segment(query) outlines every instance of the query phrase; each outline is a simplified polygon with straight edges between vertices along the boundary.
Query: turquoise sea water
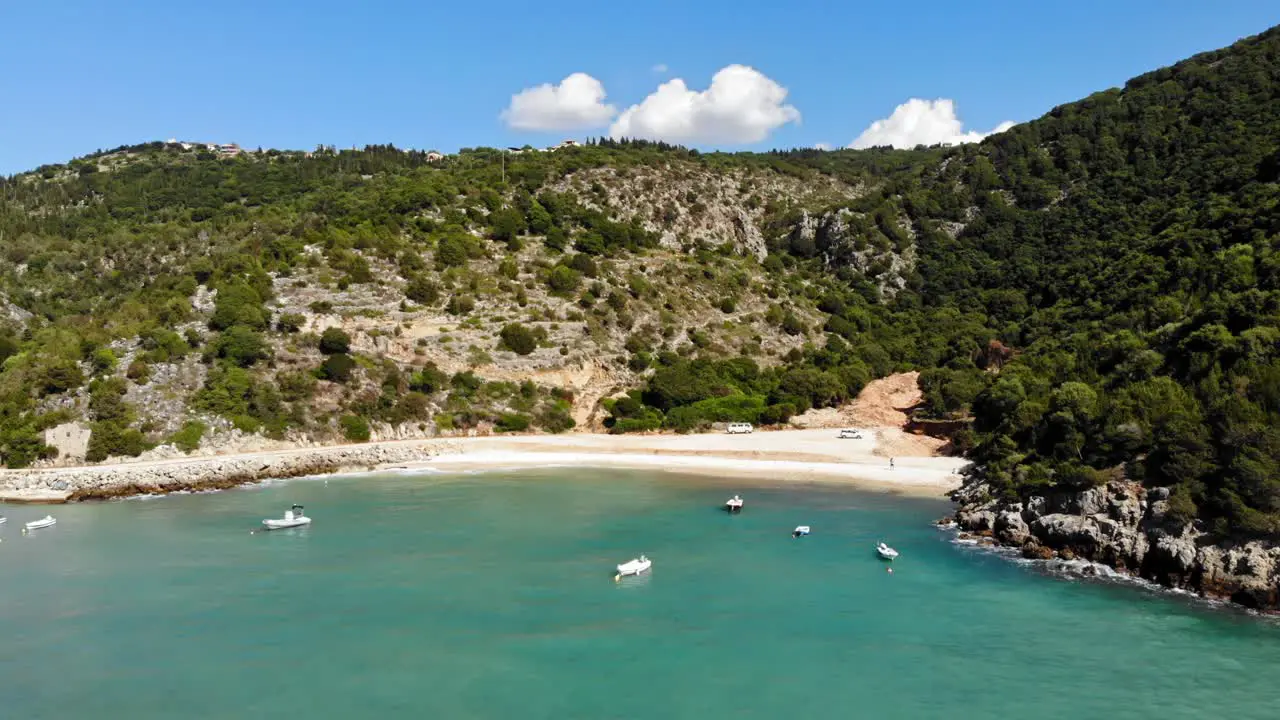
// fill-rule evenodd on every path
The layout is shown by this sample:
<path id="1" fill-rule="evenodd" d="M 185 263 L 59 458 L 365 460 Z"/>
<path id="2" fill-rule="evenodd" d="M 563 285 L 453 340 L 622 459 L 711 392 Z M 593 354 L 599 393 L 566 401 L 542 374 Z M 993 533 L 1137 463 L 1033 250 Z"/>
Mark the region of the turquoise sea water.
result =
<path id="1" fill-rule="evenodd" d="M 929 522 L 947 511 L 944 503 L 824 487 L 756 487 L 640 472 L 546 470 L 512 474 L 343 478 L 294 481 L 223 492 L 52 508 L 59 525 L 24 537 L 19 526 L 51 509 L 9 506 L 0 540 L 0 714 L 14 718 L 428 717 L 433 718 L 973 718 L 999 716 L 1049 718 L 1276 718 L 1280 711 L 1280 629 L 1273 623 L 1130 587 L 1060 580 L 981 551 L 955 545 Z M 250 534 L 262 517 L 277 517 L 293 502 L 304 503 L 316 522 L 308 529 Z M 612 567 L 643 552 L 655 561 L 651 576 L 613 581 Z M 891 576 L 871 548 L 882 538 L 902 551 Z M 728 516 L 716 508 L 735 491 L 749 503 L 741 516 Z M 814 527 L 810 538 L 789 537 L 797 523 Z"/>

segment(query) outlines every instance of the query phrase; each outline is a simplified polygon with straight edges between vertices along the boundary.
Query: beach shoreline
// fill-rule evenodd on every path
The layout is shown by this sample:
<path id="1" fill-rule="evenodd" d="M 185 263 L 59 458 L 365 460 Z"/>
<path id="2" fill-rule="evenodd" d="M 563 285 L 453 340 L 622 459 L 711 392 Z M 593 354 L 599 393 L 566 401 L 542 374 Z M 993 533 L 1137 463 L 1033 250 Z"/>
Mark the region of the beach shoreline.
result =
<path id="1" fill-rule="evenodd" d="M 388 441 L 355 445 L 305 447 L 270 451 L 82 466 L 0 471 L 0 502 L 53 503 L 194 490 L 220 489 L 270 479 L 397 470 L 434 470 L 444 472 L 477 472 L 552 467 L 643 469 L 732 478 L 766 479 L 774 483 L 822 483 L 940 498 L 960 485 L 959 471 L 966 461 L 914 449 L 915 454 L 889 458 L 885 452 L 914 451 L 901 428 L 874 428 L 865 430 L 861 439 L 841 439 L 830 429 L 783 430 L 739 435 L 716 433 L 680 435 L 622 435 L 588 434 L 497 436 Z"/>

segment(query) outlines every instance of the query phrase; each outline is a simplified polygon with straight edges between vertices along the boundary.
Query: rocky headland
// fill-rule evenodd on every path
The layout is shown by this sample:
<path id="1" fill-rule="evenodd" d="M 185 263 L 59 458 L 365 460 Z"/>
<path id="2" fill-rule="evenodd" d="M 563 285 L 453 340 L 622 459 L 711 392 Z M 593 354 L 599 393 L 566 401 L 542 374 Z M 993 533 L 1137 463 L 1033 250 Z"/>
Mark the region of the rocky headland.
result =
<path id="1" fill-rule="evenodd" d="M 1232 541 L 1213 536 L 1197 523 L 1176 521 L 1168 511 L 1168 488 L 1145 488 L 1136 482 L 1117 480 L 1095 488 L 1077 492 L 1048 493 L 1030 497 L 1024 502 L 998 501 L 984 482 L 969 482 L 951 494 L 959 506 L 954 518 L 960 530 L 1008 546 L 1021 548 L 1024 558 L 1041 559 L 1085 560 L 1109 566 L 1120 572 L 1168 587 L 1195 592 L 1207 598 L 1226 600 L 1255 610 L 1280 612 L 1280 547 L 1264 540 Z"/>

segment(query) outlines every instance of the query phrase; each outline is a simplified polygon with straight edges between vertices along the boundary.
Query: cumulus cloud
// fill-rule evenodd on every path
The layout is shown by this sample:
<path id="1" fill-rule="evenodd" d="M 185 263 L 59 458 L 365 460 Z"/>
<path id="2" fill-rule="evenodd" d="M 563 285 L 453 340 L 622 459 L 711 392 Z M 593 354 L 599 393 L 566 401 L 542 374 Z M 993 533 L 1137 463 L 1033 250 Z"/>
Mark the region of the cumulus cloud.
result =
<path id="1" fill-rule="evenodd" d="M 897 148 L 910 148 L 919 145 L 943 144 L 948 145 L 977 142 L 989 136 L 1009 129 L 1015 123 L 1008 121 L 1002 122 L 989 132 L 965 131 L 962 122 L 957 116 L 954 101 L 949 99 L 926 100 L 913 98 L 896 107 L 889 117 L 875 121 L 848 146 L 857 149 L 888 145 Z"/>
<path id="2" fill-rule="evenodd" d="M 512 96 L 510 104 L 501 114 L 501 118 L 513 129 L 541 131 L 581 129 L 605 126 L 617 112 L 616 107 L 603 103 L 606 96 L 603 84 L 592 76 L 580 72 L 569 75 L 556 86 L 549 83 L 526 89 Z"/>
<path id="3" fill-rule="evenodd" d="M 664 63 L 659 63 L 652 66 L 651 71 L 658 74 L 664 74 L 669 70 L 668 66 Z"/>
<path id="4" fill-rule="evenodd" d="M 707 90 L 699 91 L 691 90 L 682 79 L 676 78 L 663 83 L 641 102 L 625 109 L 609 129 L 611 137 L 627 137 L 690 143 L 694 142 L 744 144 L 763 141 L 772 131 L 785 124 L 800 121 L 800 111 L 784 102 L 788 93 L 785 88 L 755 69 L 741 65 L 730 65 L 715 73 Z"/>
<path id="5" fill-rule="evenodd" d="M 821 151 L 827 151 L 832 149 L 832 146 L 828 143 L 823 142 L 815 143 L 814 148 Z"/>

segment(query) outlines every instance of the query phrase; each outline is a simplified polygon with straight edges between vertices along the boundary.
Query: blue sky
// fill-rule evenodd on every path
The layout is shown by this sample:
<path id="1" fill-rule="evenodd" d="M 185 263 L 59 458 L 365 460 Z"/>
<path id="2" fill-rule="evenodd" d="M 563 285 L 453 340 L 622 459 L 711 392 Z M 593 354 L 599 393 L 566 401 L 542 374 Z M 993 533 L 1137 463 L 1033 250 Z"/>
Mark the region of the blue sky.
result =
<path id="1" fill-rule="evenodd" d="M 65 0 L 11 1 L 0 6 L 0 175 L 118 145 L 172 137 L 306 150 L 322 143 L 343 147 L 376 143 L 448 151 L 467 146 L 534 144 L 607 133 L 615 114 L 643 101 L 665 81 L 681 77 L 686 87 L 628 119 L 628 134 L 668 134 L 693 146 L 755 149 L 848 144 L 909 99 L 951 99 L 955 105 L 909 107 L 899 114 L 957 112 L 967 131 L 987 132 L 1003 121 L 1029 121 L 1053 107 L 1198 52 L 1222 46 L 1280 22 L 1280 2 L 1129 0 L 1024 3 L 938 0 L 909 3 L 728 1 L 623 3 L 416 2 L 240 1 L 178 4 L 148 0 L 114 3 Z M 573 73 L 586 73 L 608 96 L 589 114 L 598 127 L 531 131 L 512 128 L 499 116 L 520 90 L 560 81 Z M 763 106 L 717 105 L 701 95 L 719 69 L 736 64 L 751 67 L 757 75 L 738 73 L 738 92 L 774 94 Z M 679 116 L 685 100 L 703 106 L 693 121 Z M 733 125 L 757 110 L 763 114 L 743 127 Z"/>

